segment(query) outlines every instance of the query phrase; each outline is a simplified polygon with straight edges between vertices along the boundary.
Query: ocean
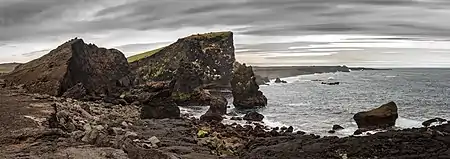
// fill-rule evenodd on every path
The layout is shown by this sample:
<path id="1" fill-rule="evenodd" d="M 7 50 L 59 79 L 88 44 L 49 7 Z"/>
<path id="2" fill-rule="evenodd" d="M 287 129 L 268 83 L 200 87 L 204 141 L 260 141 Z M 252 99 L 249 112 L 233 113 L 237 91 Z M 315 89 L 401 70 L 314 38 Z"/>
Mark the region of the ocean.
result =
<path id="1" fill-rule="evenodd" d="M 293 126 L 295 130 L 300 130 L 309 133 L 324 135 L 346 136 L 351 135 L 358 128 L 352 117 L 356 113 L 376 108 L 388 102 L 393 101 L 397 104 L 398 108 L 399 117 L 396 122 L 396 127 L 399 129 L 405 128 L 420 127 L 422 122 L 432 118 L 439 117 L 450 120 L 450 69 L 426 69 L 422 68 L 410 69 L 403 68 L 401 69 L 365 71 L 353 71 L 348 73 L 342 72 L 306 75 L 284 78 L 288 83 L 284 84 L 277 84 L 272 82 L 267 86 L 261 86 L 260 89 L 268 99 L 268 105 L 264 108 L 256 110 L 265 116 L 263 123 L 271 127 L 284 126 Z M 327 133 L 334 124 L 342 125 L 345 129 L 332 134 Z M 199 117 L 202 113 L 206 112 L 206 108 L 192 110 L 184 109 L 184 112 L 190 112 Z M 341 85 L 324 85 L 319 81 L 314 80 L 337 81 Z M 232 102 L 228 102 L 231 107 L 227 112 L 236 112 L 240 115 L 245 115 L 232 107 Z M 225 120 L 226 124 L 236 121 Z"/>

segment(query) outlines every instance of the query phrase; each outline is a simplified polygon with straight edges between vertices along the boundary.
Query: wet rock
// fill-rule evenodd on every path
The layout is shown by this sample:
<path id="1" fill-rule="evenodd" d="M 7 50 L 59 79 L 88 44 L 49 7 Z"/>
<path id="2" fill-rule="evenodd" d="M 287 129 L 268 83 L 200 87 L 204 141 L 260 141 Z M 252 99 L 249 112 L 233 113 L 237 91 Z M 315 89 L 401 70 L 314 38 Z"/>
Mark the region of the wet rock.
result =
<path id="1" fill-rule="evenodd" d="M 353 134 L 354 135 L 360 135 L 364 132 L 368 130 L 361 129 L 357 129 Z"/>
<path id="2" fill-rule="evenodd" d="M 285 132 L 288 133 L 293 133 L 294 128 L 291 126 L 289 126 L 286 130 Z"/>
<path id="3" fill-rule="evenodd" d="M 397 110 L 397 106 L 394 102 L 390 102 L 388 103 L 383 105 L 378 108 L 368 111 L 364 112 L 360 112 L 354 115 L 353 119 L 355 120 L 358 126 L 358 128 L 373 129 L 383 129 L 391 127 L 395 125 L 395 122 L 398 117 Z"/>
<path id="4" fill-rule="evenodd" d="M 288 129 L 288 128 L 284 126 L 279 129 L 282 131 L 284 131 Z"/>
<path id="5" fill-rule="evenodd" d="M 321 82 L 321 84 L 328 85 L 338 85 L 341 83 L 339 82 Z"/>
<path id="6" fill-rule="evenodd" d="M 167 89 L 157 93 L 149 97 L 145 102 L 142 107 L 141 112 L 141 116 L 140 114 L 141 119 L 152 119 L 173 118 L 180 118 L 180 109 L 170 97 L 171 95 L 171 90 Z"/>
<path id="7" fill-rule="evenodd" d="M 191 63 L 198 71 L 203 73 L 202 75 L 197 77 L 194 83 L 199 79 L 201 80 L 203 84 L 215 83 L 219 85 L 228 85 L 231 78 L 231 72 L 235 61 L 233 37 L 233 32 L 214 32 L 212 33 L 191 35 L 191 36 L 179 39 L 178 41 L 162 49 L 151 56 L 139 60 L 131 63 L 131 67 L 137 75 L 138 82 L 172 80 L 173 77 L 177 78 L 178 74 L 177 70 L 180 68 L 182 63 Z"/>
<path id="8" fill-rule="evenodd" d="M 210 122 L 215 121 L 219 122 L 223 120 L 223 118 L 221 114 L 216 112 L 214 112 L 210 110 L 208 111 L 200 117 L 200 120 L 203 121 Z"/>
<path id="9" fill-rule="evenodd" d="M 253 121 L 261 121 L 265 118 L 264 117 L 263 115 L 256 112 L 250 112 L 246 114 L 243 118 L 244 120 Z"/>
<path id="10" fill-rule="evenodd" d="M 273 82 L 278 83 L 287 83 L 287 81 L 282 80 L 279 78 L 275 78 L 277 79 Z"/>
<path id="11" fill-rule="evenodd" d="M 336 130 L 335 131 L 344 129 L 345 128 L 339 125 L 333 125 L 332 130 Z"/>
<path id="12" fill-rule="evenodd" d="M 442 124 L 442 123 L 447 121 L 446 119 L 440 118 L 432 118 L 434 119 L 430 119 L 422 123 L 423 126 L 425 127 L 429 127 L 431 124 L 436 123 Z"/>
<path id="13" fill-rule="evenodd" d="M 236 108 L 241 109 L 250 109 L 258 107 L 263 107 L 267 105 L 267 99 L 259 89 L 258 85 L 255 81 L 254 73 L 253 72 L 252 67 L 248 66 L 244 64 L 235 63 L 235 67 L 233 73 L 231 83 L 233 98 L 233 104 Z"/>
<path id="14" fill-rule="evenodd" d="M 111 95 L 128 88 L 130 85 L 123 85 L 125 81 L 131 81 L 129 66 L 125 57 L 119 50 L 100 48 L 92 44 L 85 44 L 83 40 L 79 39 L 72 39 L 42 57 L 24 64 L 17 66 L 15 70 L 4 77 L 8 85 L 23 85 L 29 92 L 36 93 L 46 94 L 54 96 L 60 96 L 64 94 L 66 97 L 75 98 L 83 97 L 85 93 L 91 96 L 99 96 L 100 94 Z"/>
<path id="15" fill-rule="evenodd" d="M 328 133 L 333 134 L 337 131 L 334 130 L 329 130 Z"/>

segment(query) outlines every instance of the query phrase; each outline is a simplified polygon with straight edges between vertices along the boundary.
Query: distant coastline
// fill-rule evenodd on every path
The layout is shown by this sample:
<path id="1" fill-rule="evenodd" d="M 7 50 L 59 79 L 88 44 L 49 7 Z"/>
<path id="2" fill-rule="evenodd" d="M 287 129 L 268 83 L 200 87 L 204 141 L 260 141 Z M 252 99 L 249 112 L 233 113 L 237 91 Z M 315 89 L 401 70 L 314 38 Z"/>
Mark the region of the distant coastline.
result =
<path id="1" fill-rule="evenodd" d="M 274 67 L 266 66 L 263 67 L 255 66 L 253 68 L 255 74 L 261 77 L 266 77 L 270 79 L 281 78 L 296 76 L 301 75 L 305 75 L 319 73 L 345 72 L 355 71 L 372 70 L 392 70 L 388 68 L 374 68 L 358 67 L 336 66 L 272 66 Z"/>

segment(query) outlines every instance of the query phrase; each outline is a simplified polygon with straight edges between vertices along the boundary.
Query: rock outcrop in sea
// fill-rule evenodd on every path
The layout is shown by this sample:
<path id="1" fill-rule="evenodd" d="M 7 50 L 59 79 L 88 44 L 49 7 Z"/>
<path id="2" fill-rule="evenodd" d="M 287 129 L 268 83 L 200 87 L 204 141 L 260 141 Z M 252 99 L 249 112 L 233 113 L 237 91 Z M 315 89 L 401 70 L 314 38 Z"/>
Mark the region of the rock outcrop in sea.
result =
<path id="1" fill-rule="evenodd" d="M 259 107 L 263 107 L 267 105 L 267 99 L 259 89 L 259 85 L 256 83 L 254 74 L 251 66 L 246 66 L 245 64 L 241 64 L 236 62 L 234 67 L 233 74 L 231 82 L 231 86 L 233 97 L 233 104 L 236 108 L 243 109 L 250 109 Z"/>
<path id="2" fill-rule="evenodd" d="M 358 126 L 358 128 L 367 130 L 380 129 L 385 129 L 390 127 L 395 126 L 396 119 L 398 118 L 397 107 L 397 106 L 394 102 L 390 102 L 388 103 L 383 105 L 375 109 L 368 111 L 356 113 L 353 118 L 356 122 Z"/>
<path id="3" fill-rule="evenodd" d="M 4 77 L 6 81 L 7 85 L 23 85 L 29 92 L 36 93 L 46 94 L 54 96 L 63 96 L 73 98 L 97 97 L 112 96 L 117 95 L 121 91 L 130 87 L 132 79 L 127 61 L 125 57 L 119 50 L 100 48 L 92 44 L 87 44 L 81 39 L 75 38 L 63 44 L 42 57 L 16 67 L 15 70 L 8 74 Z"/>

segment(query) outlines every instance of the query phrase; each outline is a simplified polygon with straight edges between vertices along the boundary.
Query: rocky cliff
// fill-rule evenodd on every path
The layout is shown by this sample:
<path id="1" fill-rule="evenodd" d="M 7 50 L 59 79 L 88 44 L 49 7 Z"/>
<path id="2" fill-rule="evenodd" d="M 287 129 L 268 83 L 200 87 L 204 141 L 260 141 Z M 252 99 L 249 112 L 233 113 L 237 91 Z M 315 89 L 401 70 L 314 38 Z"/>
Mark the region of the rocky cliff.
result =
<path id="1" fill-rule="evenodd" d="M 144 83 L 150 81 L 162 81 L 171 80 L 175 77 L 177 77 L 177 70 L 184 71 L 184 76 L 189 76 L 184 69 L 179 69 L 185 65 L 194 68 L 203 74 L 195 78 L 195 81 L 200 81 L 197 83 L 206 84 L 214 83 L 220 85 L 228 85 L 231 78 L 231 73 L 235 59 L 234 53 L 233 34 L 232 32 L 214 32 L 212 33 L 192 35 L 178 40 L 178 41 L 162 49 L 151 56 L 136 61 L 131 63 L 131 67 L 137 78 L 136 83 Z M 191 76 L 196 76 L 199 74 L 194 74 Z"/>
<path id="2" fill-rule="evenodd" d="M 129 87 L 132 80 L 130 76 L 129 66 L 125 57 L 119 50 L 100 48 L 92 44 L 87 44 L 81 39 L 72 39 L 58 47 L 42 57 L 21 65 L 17 66 L 15 70 L 5 76 L 7 85 L 23 85 L 29 92 L 46 94 L 56 96 L 62 96 L 64 93 L 67 97 L 78 98 L 87 96 L 85 95 L 95 96 L 112 95 L 119 92 L 119 90 Z"/>

